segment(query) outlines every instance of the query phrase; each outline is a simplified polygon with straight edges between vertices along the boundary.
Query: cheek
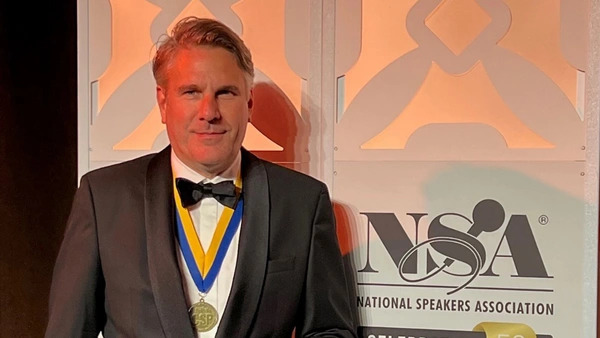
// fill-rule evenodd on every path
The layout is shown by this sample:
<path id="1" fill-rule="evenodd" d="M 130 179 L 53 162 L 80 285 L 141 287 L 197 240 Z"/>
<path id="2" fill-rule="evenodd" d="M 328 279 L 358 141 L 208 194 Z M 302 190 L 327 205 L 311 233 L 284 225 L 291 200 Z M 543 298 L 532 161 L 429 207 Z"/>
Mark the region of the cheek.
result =
<path id="1" fill-rule="evenodd" d="M 179 129 L 187 128 L 194 118 L 194 108 L 189 104 L 183 104 L 177 101 L 173 101 L 168 108 L 166 115 L 167 121 L 167 125 L 171 125 Z M 180 132 L 179 130 L 176 132 Z"/>
<path id="2" fill-rule="evenodd" d="M 237 131 L 235 136 L 236 142 L 242 142 L 244 138 L 247 130 L 248 124 L 247 118 L 240 117 L 236 122 L 236 125 Z"/>
<path id="3" fill-rule="evenodd" d="M 249 116 L 249 112 L 246 103 L 239 101 L 228 103 L 222 104 L 219 108 L 221 111 L 222 116 L 226 123 L 240 132 L 245 130 L 248 122 Z"/>
<path id="4" fill-rule="evenodd" d="M 239 136 L 237 137 L 243 138 L 246 132 L 248 125 L 249 122 L 248 122 L 247 119 L 240 121 L 239 128 Z"/>

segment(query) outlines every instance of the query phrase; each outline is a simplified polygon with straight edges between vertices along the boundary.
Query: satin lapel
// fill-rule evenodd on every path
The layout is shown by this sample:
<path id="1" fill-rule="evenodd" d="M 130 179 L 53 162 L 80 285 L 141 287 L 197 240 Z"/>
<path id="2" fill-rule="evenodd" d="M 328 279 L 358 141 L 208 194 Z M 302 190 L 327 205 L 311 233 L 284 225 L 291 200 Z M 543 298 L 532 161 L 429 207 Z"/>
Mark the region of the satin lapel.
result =
<path id="1" fill-rule="evenodd" d="M 242 336 L 248 333 L 252 325 L 257 310 L 263 287 L 267 267 L 269 235 L 269 191 L 266 171 L 262 162 L 242 148 L 242 169 L 244 209 L 241 227 L 237 262 L 232 287 L 223 317 L 219 326 L 216 337 L 221 338 Z"/>
<path id="2" fill-rule="evenodd" d="M 170 338 L 194 338 L 194 333 L 187 312 L 187 308 L 180 273 L 176 256 L 174 225 L 173 180 L 170 159 L 171 148 L 167 147 L 150 161 L 146 176 L 145 199 L 145 214 L 148 262 L 152 288 L 157 309 L 165 335 Z"/>

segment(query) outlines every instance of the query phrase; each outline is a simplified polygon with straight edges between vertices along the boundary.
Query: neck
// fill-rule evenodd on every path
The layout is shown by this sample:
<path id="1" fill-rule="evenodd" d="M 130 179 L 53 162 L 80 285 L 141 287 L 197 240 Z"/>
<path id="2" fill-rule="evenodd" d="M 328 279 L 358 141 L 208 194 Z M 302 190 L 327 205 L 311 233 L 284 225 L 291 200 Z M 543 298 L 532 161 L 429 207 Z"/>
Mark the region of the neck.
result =
<path id="1" fill-rule="evenodd" d="M 228 161 L 227 163 L 221 164 L 217 164 L 210 166 L 194 163 L 184 163 L 191 169 L 208 179 L 211 179 L 223 173 L 234 161 Z"/>
<path id="2" fill-rule="evenodd" d="M 218 176 L 227 179 L 234 179 L 237 175 L 241 165 L 241 152 L 239 152 L 232 158 L 228 158 L 226 162 L 224 162 L 212 165 L 208 165 L 191 161 L 187 160 L 180 156 L 173 150 L 172 153 L 172 165 L 178 162 L 176 166 L 184 171 L 193 172 L 209 180 L 210 180 Z M 182 174 L 181 172 L 177 172 L 174 174 Z"/>

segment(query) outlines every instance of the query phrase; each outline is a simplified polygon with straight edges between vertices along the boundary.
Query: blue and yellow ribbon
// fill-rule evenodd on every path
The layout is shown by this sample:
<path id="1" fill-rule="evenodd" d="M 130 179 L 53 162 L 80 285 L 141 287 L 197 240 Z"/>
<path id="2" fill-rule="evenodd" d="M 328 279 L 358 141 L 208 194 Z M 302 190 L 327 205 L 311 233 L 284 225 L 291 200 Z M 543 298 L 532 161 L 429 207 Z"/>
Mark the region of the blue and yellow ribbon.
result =
<path id="1" fill-rule="evenodd" d="M 194 281 L 200 292 L 207 293 L 214 283 L 219 273 L 228 249 L 235 234 L 240 225 L 243 212 L 243 200 L 241 196 L 241 177 L 239 174 L 235 181 L 236 188 L 239 197 L 234 210 L 228 207 L 225 208 L 219 220 L 210 245 L 207 252 L 203 249 L 189 212 L 182 204 L 179 194 L 174 181 L 174 191 L 176 207 L 177 230 L 177 234 L 181 249 L 187 266 Z"/>

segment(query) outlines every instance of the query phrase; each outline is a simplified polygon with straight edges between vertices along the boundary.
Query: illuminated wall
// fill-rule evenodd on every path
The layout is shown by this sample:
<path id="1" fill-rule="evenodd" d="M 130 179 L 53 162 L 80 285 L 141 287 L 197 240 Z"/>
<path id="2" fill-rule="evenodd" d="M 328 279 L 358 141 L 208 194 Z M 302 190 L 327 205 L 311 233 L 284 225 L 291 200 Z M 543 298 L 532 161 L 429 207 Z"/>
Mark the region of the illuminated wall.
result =
<path id="1" fill-rule="evenodd" d="M 355 266 L 362 333 L 441 335 L 453 331 L 492 331 L 480 322 L 524 323 L 519 334 L 529 338 L 528 326 L 541 337 L 581 337 L 591 326 L 589 296 L 595 284 L 595 243 L 596 204 L 592 190 L 597 189 L 597 141 L 597 98 L 597 75 L 588 76 L 595 46 L 589 46 L 590 22 L 596 8 L 587 0 L 154 0 L 82 0 L 80 4 L 80 113 L 80 173 L 162 149 L 168 142 L 155 100 L 150 63 L 154 43 L 180 18 L 191 15 L 220 19 L 241 35 L 253 54 L 256 69 L 255 108 L 244 146 L 262 157 L 314 176 L 328 183 L 334 199 L 342 250 L 352 258 Z M 492 313 L 477 309 L 484 301 L 542 304 L 553 313 Z M 470 310 L 417 308 L 419 300 L 430 299 L 468 302 Z M 404 309 L 364 303 L 366 298 L 410 301 L 413 307 Z M 447 258 L 458 262 L 445 267 Z"/>

